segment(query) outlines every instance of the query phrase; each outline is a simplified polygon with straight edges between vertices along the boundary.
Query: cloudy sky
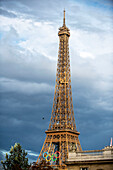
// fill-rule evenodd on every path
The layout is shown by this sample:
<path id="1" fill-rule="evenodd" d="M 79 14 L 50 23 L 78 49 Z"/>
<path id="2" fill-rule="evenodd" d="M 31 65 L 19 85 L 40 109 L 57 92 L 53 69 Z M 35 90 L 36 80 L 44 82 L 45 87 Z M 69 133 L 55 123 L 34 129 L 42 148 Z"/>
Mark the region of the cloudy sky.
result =
<path id="1" fill-rule="evenodd" d="M 27 150 L 29 154 L 30 161 L 36 161 L 37 158 L 43 144 L 45 137 L 45 130 L 48 128 L 51 114 L 55 87 L 55 81 L 59 42 L 58 33 L 58 28 L 62 25 L 63 13 L 64 7 L 66 11 L 66 24 L 70 31 L 71 34 L 69 43 L 70 45 L 71 70 L 72 86 L 72 90 L 74 110 L 77 129 L 80 133 L 80 142 L 83 150 L 101 149 L 110 144 L 110 138 L 113 137 L 113 56 L 113 4 L 112 0 L 53 0 L 1 0 L 0 3 L 0 55 L 0 105 L 0 139 L 0 160 L 15 142 L 19 142 L 23 148 Z M 46 119 L 42 119 L 43 115 Z"/>

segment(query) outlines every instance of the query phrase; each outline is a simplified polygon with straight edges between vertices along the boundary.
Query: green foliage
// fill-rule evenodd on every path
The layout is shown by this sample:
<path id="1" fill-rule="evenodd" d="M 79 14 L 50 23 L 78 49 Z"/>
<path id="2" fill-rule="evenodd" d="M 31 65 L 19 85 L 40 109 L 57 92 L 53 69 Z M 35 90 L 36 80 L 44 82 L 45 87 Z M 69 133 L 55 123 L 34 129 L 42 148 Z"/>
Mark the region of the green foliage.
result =
<path id="1" fill-rule="evenodd" d="M 5 158 L 7 159 L 3 162 L 2 160 L 1 162 L 3 166 L 4 170 L 28 170 L 29 168 L 28 162 L 28 158 L 26 158 L 27 154 L 27 152 L 24 152 L 26 151 L 22 149 L 20 144 L 19 143 L 15 143 L 14 147 L 12 146 L 9 153 L 10 153 L 8 156 L 7 152 Z"/>

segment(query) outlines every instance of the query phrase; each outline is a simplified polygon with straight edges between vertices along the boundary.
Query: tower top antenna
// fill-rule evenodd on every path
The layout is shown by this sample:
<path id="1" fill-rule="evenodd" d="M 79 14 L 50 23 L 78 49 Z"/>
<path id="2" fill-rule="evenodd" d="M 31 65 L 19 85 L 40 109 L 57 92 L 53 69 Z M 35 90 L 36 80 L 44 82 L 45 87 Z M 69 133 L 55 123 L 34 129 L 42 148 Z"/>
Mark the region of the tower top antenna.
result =
<path id="1" fill-rule="evenodd" d="M 63 22 L 63 26 L 65 26 L 65 8 L 64 10 L 64 15 Z"/>

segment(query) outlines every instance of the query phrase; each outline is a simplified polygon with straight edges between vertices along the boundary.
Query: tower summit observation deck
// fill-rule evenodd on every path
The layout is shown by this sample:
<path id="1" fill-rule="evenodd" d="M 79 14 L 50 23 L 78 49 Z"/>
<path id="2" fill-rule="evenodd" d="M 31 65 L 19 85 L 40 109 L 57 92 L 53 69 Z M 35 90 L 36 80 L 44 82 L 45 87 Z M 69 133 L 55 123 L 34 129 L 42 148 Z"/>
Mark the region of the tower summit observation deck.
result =
<path id="1" fill-rule="evenodd" d="M 68 158 L 69 150 L 70 152 L 73 148 L 77 151 L 82 151 L 78 136 L 81 134 L 77 131 L 75 122 L 73 106 L 72 97 L 71 80 L 70 65 L 69 48 L 69 44 L 70 30 L 66 27 L 65 20 L 65 11 L 64 9 L 63 26 L 59 28 L 58 37 L 59 35 L 59 45 L 58 60 L 57 67 L 56 80 L 54 98 L 53 105 L 50 122 L 49 127 L 47 131 L 45 131 L 46 135 L 46 138 L 44 142 L 43 146 L 36 163 L 38 163 L 46 157 L 46 161 L 49 161 L 51 165 L 59 167 L 66 167 L 65 162 Z M 55 152 L 59 155 L 57 159 L 53 160 L 51 157 Z"/>

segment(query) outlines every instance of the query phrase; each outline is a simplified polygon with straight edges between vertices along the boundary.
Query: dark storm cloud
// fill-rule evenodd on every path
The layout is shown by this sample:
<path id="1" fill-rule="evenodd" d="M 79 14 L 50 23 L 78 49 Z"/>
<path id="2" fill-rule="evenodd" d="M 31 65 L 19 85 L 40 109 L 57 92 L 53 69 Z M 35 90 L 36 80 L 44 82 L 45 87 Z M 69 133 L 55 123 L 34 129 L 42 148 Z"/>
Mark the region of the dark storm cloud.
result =
<path id="1" fill-rule="evenodd" d="M 44 140 L 44 132 L 48 125 L 51 113 L 52 104 L 54 92 L 54 87 L 50 84 L 55 84 L 55 70 L 50 71 L 55 63 L 46 58 L 42 55 L 37 53 L 35 57 L 36 62 L 33 63 L 23 60 L 24 57 L 19 50 L 23 50 L 16 45 L 19 36 L 16 30 L 12 27 L 8 33 L 6 32 L 1 44 L 2 48 L 0 53 L 2 58 L 1 63 L 1 68 L 0 66 L 1 72 L 1 96 L 2 96 L 1 101 L 1 120 L 0 129 L 2 129 L 1 134 L 1 138 L 4 139 L 1 143 L 1 148 L 4 147 L 8 150 L 7 141 L 9 146 L 13 145 L 16 142 L 20 142 L 24 148 L 31 149 L 31 144 L 34 151 L 36 147 L 38 153 L 41 147 Z M 32 59 L 33 55 L 29 52 L 25 54 L 27 58 Z M 42 119 L 43 115 L 45 118 L 45 120 Z M 3 48 L 6 47 L 7 51 Z M 5 125 L 7 121 L 7 126 Z M 8 133 L 6 136 L 6 132 Z M 50 89 L 49 91 L 48 86 Z"/>
<path id="2" fill-rule="evenodd" d="M 113 95 L 112 97 L 113 88 L 108 90 L 103 89 L 105 90 L 104 91 L 99 89 L 100 79 L 96 78 L 97 79 L 81 79 L 77 77 L 71 79 L 77 81 L 72 84 L 73 93 L 73 99 L 74 105 L 75 117 L 77 125 L 77 129 L 81 132 L 80 138 L 82 146 L 87 149 L 97 149 L 101 148 L 106 145 L 109 145 L 109 141 L 110 137 L 113 133 L 113 124 L 112 126 L 113 118 Z M 94 140 L 94 138 L 97 138 L 97 141 Z M 96 81 L 97 85 L 95 83 Z M 101 139 L 100 137 L 101 134 Z M 104 141 L 102 140 L 105 139 Z"/>
<path id="3" fill-rule="evenodd" d="M 26 147 L 27 149 L 31 149 L 30 146 L 32 145 L 34 151 L 36 147 L 40 148 L 44 139 L 44 132 L 47 127 L 48 127 L 48 123 L 50 118 L 51 109 L 52 101 L 53 98 L 49 95 L 31 95 L 29 96 L 12 93 L 8 94 L 7 92 L 6 94 L 2 94 L 2 99 L 1 104 L 2 106 L 0 119 L 1 119 L 0 129 L 2 129 L 1 134 L 1 136 L 4 140 L 4 137 L 6 142 L 1 142 L 1 147 L 4 146 L 8 149 L 7 147 L 7 142 L 9 143 L 10 146 L 16 142 L 19 142 L 23 144 L 23 147 Z M 45 118 L 45 120 L 42 119 L 43 115 Z M 9 132 L 6 136 L 5 132 Z M 6 123 L 7 121 L 7 125 L 6 127 Z"/>

